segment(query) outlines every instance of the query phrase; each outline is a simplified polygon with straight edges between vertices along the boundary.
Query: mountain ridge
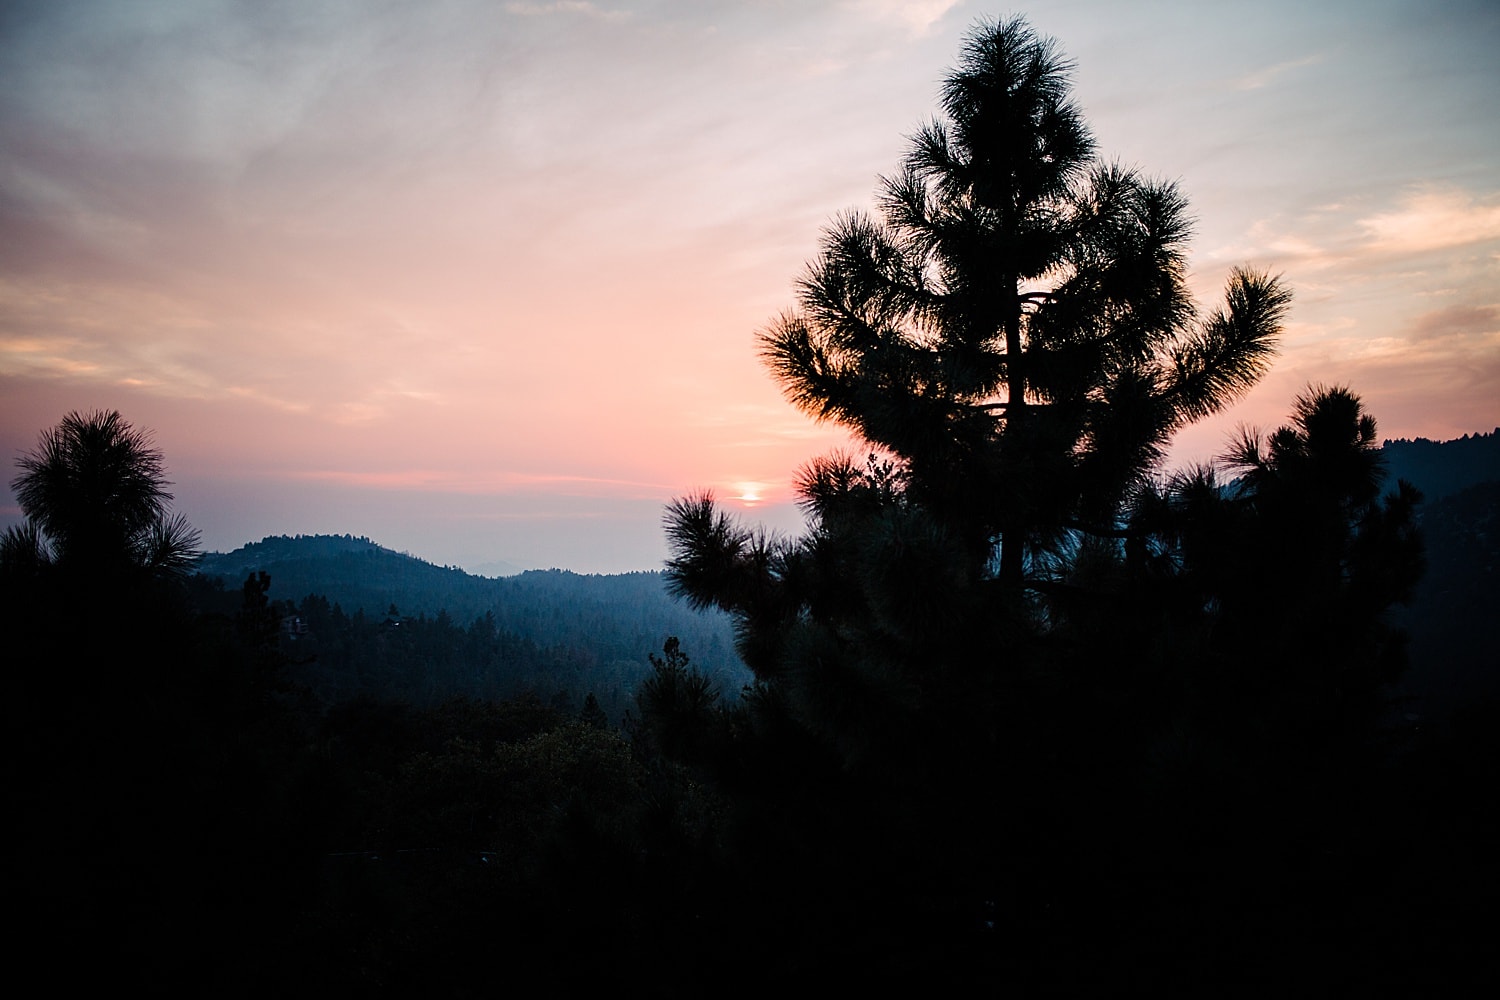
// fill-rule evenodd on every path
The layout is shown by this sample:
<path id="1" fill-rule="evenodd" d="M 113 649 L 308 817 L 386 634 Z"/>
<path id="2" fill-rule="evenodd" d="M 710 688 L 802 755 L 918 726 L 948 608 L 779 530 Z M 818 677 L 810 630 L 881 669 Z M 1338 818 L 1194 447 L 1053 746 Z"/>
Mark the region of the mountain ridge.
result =
<path id="1" fill-rule="evenodd" d="M 529 570 L 511 577 L 483 577 L 386 548 L 366 537 L 350 535 L 271 535 L 227 553 L 206 553 L 198 568 L 203 578 L 221 580 L 226 592 L 237 591 L 246 577 L 265 571 L 271 579 L 267 597 L 291 610 L 318 596 L 348 615 L 415 617 L 444 615 L 461 626 L 487 618 L 491 627 L 544 647 L 583 651 L 592 662 L 646 664 L 648 654 L 659 652 L 668 636 L 676 636 L 697 665 L 735 689 L 749 677 L 735 652 L 729 618 L 718 611 L 697 611 L 670 596 L 661 571 L 638 571 L 621 574 L 579 574 L 565 569 Z"/>

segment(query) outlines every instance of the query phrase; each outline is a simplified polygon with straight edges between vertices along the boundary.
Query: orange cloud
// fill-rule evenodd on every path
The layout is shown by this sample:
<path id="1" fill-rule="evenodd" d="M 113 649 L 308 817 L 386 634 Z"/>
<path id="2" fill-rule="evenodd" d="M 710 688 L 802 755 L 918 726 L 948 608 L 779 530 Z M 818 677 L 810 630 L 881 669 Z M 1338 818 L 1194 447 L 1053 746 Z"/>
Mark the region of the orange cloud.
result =
<path id="1" fill-rule="evenodd" d="M 1369 240 L 1368 248 L 1381 253 L 1416 253 L 1500 239 L 1500 200 L 1495 197 L 1481 198 L 1457 189 L 1430 189 L 1408 195 L 1398 209 L 1358 220 Z"/>

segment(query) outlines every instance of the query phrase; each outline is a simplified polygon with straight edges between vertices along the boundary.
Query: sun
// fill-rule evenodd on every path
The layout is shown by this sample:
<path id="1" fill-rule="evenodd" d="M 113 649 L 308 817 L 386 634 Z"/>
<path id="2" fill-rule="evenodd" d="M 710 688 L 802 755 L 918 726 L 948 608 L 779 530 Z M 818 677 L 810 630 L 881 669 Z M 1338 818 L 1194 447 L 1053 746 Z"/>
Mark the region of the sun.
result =
<path id="1" fill-rule="evenodd" d="M 730 498 L 739 501 L 743 506 L 752 507 L 764 500 L 765 484 L 757 482 L 740 482 L 733 484 L 733 488 L 738 492 Z"/>

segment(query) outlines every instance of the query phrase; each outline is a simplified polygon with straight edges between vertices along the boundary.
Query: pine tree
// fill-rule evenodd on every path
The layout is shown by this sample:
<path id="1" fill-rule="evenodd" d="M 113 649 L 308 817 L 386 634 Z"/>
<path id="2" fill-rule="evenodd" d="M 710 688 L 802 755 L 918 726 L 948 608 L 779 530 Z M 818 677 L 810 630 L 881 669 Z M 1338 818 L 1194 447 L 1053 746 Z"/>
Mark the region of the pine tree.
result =
<path id="1" fill-rule="evenodd" d="M 1071 528 L 1107 523 L 1123 494 L 1156 461 L 1173 430 L 1221 408 L 1256 381 L 1268 360 L 1288 295 L 1274 279 L 1245 270 L 1234 272 L 1225 305 L 1199 322 L 1185 285 L 1185 256 L 1190 227 L 1186 203 L 1174 186 L 1094 159 L 1092 138 L 1067 93 L 1067 63 L 1052 44 L 1015 20 L 975 29 L 941 96 L 945 117 L 919 130 L 899 172 L 882 183 L 879 220 L 854 212 L 840 217 L 825 235 L 821 255 L 799 283 L 800 309 L 779 319 L 762 338 L 765 358 L 793 402 L 818 418 L 837 421 L 900 460 L 911 494 L 985 567 L 998 552 L 998 578 L 1015 587 Z"/>
<path id="2" fill-rule="evenodd" d="M 789 540 L 741 526 L 704 493 L 676 500 L 666 514 L 669 586 L 693 604 L 728 611 L 755 682 L 733 708 L 669 698 L 678 740 L 662 749 L 712 773 L 735 806 L 726 840 L 755 879 L 742 909 L 748 934 L 787 919 L 823 949 L 785 963 L 839 963 L 886 985 L 910 970 L 1028 969 L 1062 993 L 1115 988 L 1141 949 L 1198 936 L 1206 982 L 1222 983 L 1212 948 L 1235 970 L 1266 948 L 1227 901 L 1250 891 L 1320 903 L 1285 862 L 1299 847 L 1284 834 L 1294 821 L 1313 826 L 1320 845 L 1346 845 L 1355 832 L 1341 812 L 1372 780 L 1371 757 L 1321 749 L 1366 744 L 1379 687 L 1400 667 L 1400 639 L 1382 620 L 1388 605 L 1408 594 L 1421 566 L 1409 486 L 1381 500 L 1373 421 L 1348 390 L 1312 390 L 1267 443 L 1249 436 L 1222 465 L 1169 477 L 1160 469 L 1166 444 L 1182 426 L 1223 409 L 1262 375 L 1291 297 L 1276 277 L 1234 270 L 1222 305 L 1201 314 L 1186 292 L 1187 204 L 1174 186 L 1096 159 L 1055 44 L 1012 19 L 976 27 L 942 92 L 942 116 L 916 133 L 900 171 L 882 182 L 877 217 L 851 212 L 836 219 L 798 288 L 798 305 L 760 335 L 763 357 L 795 406 L 854 432 L 868 453 L 817 458 L 796 479 L 809 530 Z M 965 952 L 980 913 L 999 933 Z"/>
<path id="3" fill-rule="evenodd" d="M 197 557 L 198 533 L 181 514 L 171 514 L 172 493 L 168 492 L 162 453 L 152 446 L 150 435 L 131 426 L 117 411 L 69 412 L 57 426 L 42 433 L 38 447 L 17 460 L 22 472 L 11 482 L 28 523 L 23 529 L 12 529 L 5 542 L 6 555 L 28 554 L 29 561 L 54 562 L 75 572 L 115 572 L 130 566 L 163 575 L 180 575 L 190 570 Z"/>
<path id="4" fill-rule="evenodd" d="M 1143 515 L 1140 522 L 1167 527 L 1151 542 L 1173 555 L 1171 586 L 1181 588 L 1185 608 L 1204 609 L 1210 630 L 1192 652 L 1201 667 L 1195 687 L 1218 686 L 1208 701 L 1273 733 L 1287 751 L 1353 728 L 1366 731 L 1382 708 L 1381 688 L 1397 680 L 1405 667 L 1404 636 L 1386 621 L 1392 605 L 1409 602 L 1425 565 L 1416 519 L 1421 493 L 1403 479 L 1382 497 L 1385 474 L 1374 421 L 1357 395 L 1344 387 L 1314 387 L 1295 400 L 1291 421 L 1266 437 L 1245 430 L 1221 461 L 1224 470 L 1196 469 L 1177 477 L 1164 492 L 1165 516 Z"/>
<path id="5" fill-rule="evenodd" d="M 815 417 L 843 425 L 869 444 L 868 461 L 837 454 L 810 463 L 796 484 L 812 527 L 800 540 L 780 540 L 740 527 L 703 494 L 679 500 L 668 511 L 669 581 L 688 601 L 727 610 L 737 620 L 740 653 L 762 683 L 777 688 L 792 712 L 850 756 L 898 751 L 902 732 L 923 743 L 952 729 L 953 715 L 995 709 L 997 677 L 1024 670 L 1063 614 L 1077 563 L 1096 551 L 1113 552 L 1129 534 L 1129 501 L 1151 481 L 1172 432 L 1225 406 L 1256 381 L 1270 359 L 1289 295 L 1277 279 L 1244 269 L 1233 272 L 1224 304 L 1201 317 L 1186 290 L 1187 205 L 1175 186 L 1096 159 L 1093 140 L 1068 92 L 1068 63 L 1052 43 L 1015 18 L 976 27 L 942 90 L 942 116 L 916 132 L 900 170 L 880 185 L 878 218 L 854 211 L 836 219 L 798 288 L 799 308 L 780 317 L 760 336 L 763 357 L 792 402 Z"/>

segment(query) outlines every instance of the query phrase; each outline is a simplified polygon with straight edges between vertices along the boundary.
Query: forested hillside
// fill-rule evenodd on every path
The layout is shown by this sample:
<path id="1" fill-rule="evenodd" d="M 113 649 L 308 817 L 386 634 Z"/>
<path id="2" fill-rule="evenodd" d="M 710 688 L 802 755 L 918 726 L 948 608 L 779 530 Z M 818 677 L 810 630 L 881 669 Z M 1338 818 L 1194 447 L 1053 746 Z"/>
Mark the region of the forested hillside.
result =
<path id="1" fill-rule="evenodd" d="M 1426 566 L 1409 604 L 1393 610 L 1392 620 L 1408 634 L 1410 665 L 1397 688 L 1406 698 L 1402 710 L 1425 723 L 1447 724 L 1456 715 L 1500 698 L 1500 628 L 1493 609 L 1500 606 L 1500 434 L 1499 430 L 1441 442 L 1424 439 L 1386 441 L 1381 450 L 1389 489 L 1399 478 L 1412 482 L 1424 495 L 1416 517 L 1424 539 Z"/>
<path id="2" fill-rule="evenodd" d="M 430 705 L 452 697 L 508 698 L 527 692 L 576 707 L 592 692 L 612 719 L 618 723 L 636 686 L 649 670 L 648 654 L 659 651 L 667 638 L 674 635 L 731 698 L 748 678 L 736 655 L 728 617 L 713 611 L 695 611 L 668 596 L 660 573 L 644 572 L 606 576 L 582 575 L 560 570 L 532 571 L 508 578 L 478 577 L 386 549 L 363 537 L 325 536 L 271 537 L 226 554 L 207 554 L 200 564 L 199 601 L 227 612 L 240 600 L 240 586 L 249 575 L 268 574 L 267 599 L 286 623 L 284 642 L 296 677 L 327 702 L 362 696 Z"/>
<path id="3" fill-rule="evenodd" d="M 1500 620 L 1495 613 L 1500 604 L 1500 479 L 1470 486 L 1424 505 L 1420 515 L 1428 565 L 1410 606 L 1398 610 L 1394 619 L 1410 636 L 1410 665 L 1400 688 L 1413 699 L 1405 708 L 1421 719 L 1440 722 L 1484 704 L 1500 705 Z"/>
<path id="4" fill-rule="evenodd" d="M 1467 435 L 1450 441 L 1436 442 L 1423 438 L 1386 440 L 1381 448 L 1390 480 L 1403 479 L 1411 482 L 1421 490 L 1429 503 L 1443 499 L 1468 487 L 1489 481 L 1500 481 L 1500 428 L 1491 432 Z"/>

